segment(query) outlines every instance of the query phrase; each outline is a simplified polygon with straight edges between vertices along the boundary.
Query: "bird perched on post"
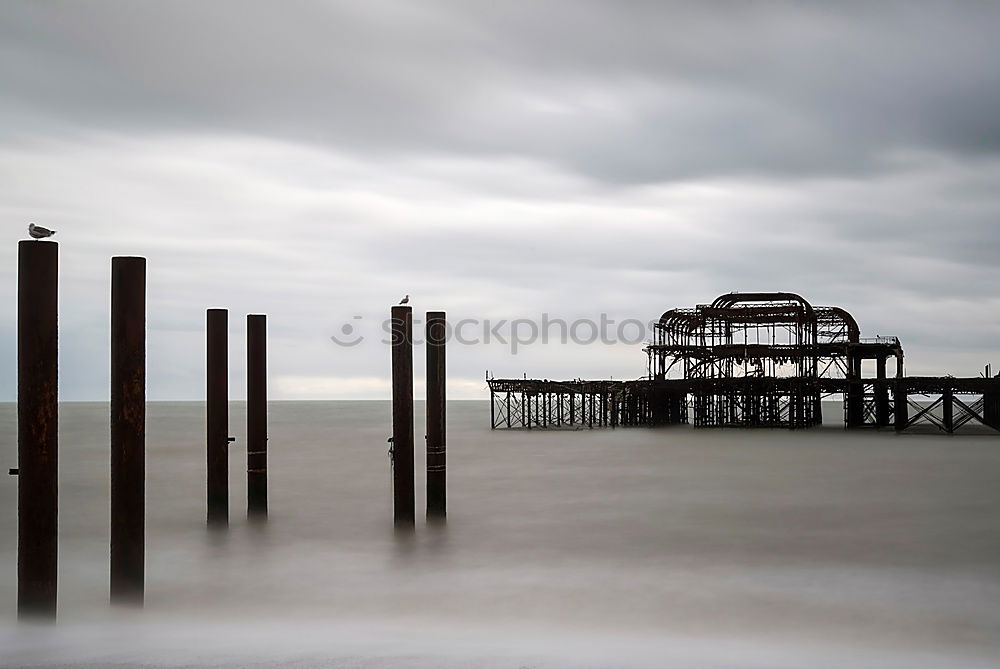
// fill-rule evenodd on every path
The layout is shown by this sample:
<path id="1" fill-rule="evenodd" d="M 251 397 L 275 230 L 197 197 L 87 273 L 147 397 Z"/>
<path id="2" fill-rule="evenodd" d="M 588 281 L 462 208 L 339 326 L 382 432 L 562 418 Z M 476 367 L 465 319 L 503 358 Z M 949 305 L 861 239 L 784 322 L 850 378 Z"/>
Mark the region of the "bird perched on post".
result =
<path id="1" fill-rule="evenodd" d="M 37 240 L 53 236 L 56 232 L 55 230 L 51 230 L 40 226 L 37 226 L 33 223 L 29 223 L 28 230 L 30 237 Z"/>
<path id="2" fill-rule="evenodd" d="M 408 294 L 404 296 L 404 298 L 398 304 L 403 305 L 408 304 L 409 300 L 409 296 Z"/>

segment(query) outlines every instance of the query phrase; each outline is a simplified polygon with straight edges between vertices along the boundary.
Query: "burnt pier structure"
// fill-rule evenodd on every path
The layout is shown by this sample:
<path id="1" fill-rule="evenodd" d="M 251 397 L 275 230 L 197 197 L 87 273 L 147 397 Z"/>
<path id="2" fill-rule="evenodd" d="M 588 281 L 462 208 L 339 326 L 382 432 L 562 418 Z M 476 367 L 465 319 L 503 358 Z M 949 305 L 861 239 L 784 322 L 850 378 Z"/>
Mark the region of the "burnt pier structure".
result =
<path id="1" fill-rule="evenodd" d="M 761 427 L 798 429 L 823 424 L 823 398 L 842 398 L 844 427 L 892 427 L 899 431 L 922 425 L 951 433 L 967 424 L 1000 430 L 1000 379 L 987 372 L 979 377 L 905 377 L 903 348 L 897 337 L 862 338 L 857 320 L 841 307 L 814 306 L 795 293 L 772 292 L 768 293 L 729 293 L 691 309 L 669 309 L 654 323 L 652 341 L 644 348 L 649 372 L 645 378 L 626 381 L 487 378 L 491 396 L 491 428 L 580 428 L 665 425 L 691 423 L 696 427 Z"/>

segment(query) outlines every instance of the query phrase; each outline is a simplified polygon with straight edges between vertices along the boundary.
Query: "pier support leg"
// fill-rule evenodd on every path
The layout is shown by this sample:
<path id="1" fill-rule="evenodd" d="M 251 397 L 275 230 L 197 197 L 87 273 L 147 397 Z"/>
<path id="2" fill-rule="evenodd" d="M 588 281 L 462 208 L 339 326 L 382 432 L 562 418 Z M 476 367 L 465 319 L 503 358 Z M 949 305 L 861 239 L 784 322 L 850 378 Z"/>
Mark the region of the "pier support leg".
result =
<path id="1" fill-rule="evenodd" d="M 651 421 L 654 426 L 662 425 L 669 422 L 666 415 L 667 411 L 666 402 L 667 404 L 667 398 L 665 390 L 658 386 L 654 386 L 652 390 L 652 400 Z"/>
<path id="2" fill-rule="evenodd" d="M 247 317 L 247 509 L 248 519 L 265 520 L 268 512 L 267 435 L 267 410 L 266 315 L 250 313 Z"/>
<path id="3" fill-rule="evenodd" d="M 111 450 L 110 541 L 110 599 L 112 603 L 142 606 L 144 597 L 145 431 L 145 306 L 146 260 L 140 257 L 113 257 L 112 261 L 111 282 L 111 368 L 110 417 Z"/>
<path id="4" fill-rule="evenodd" d="M 426 312 L 426 364 L 427 384 L 426 419 L 427 519 L 444 519 L 446 515 L 446 343 L 447 333 L 446 316 L 444 312 Z"/>
<path id="5" fill-rule="evenodd" d="M 954 408 L 954 397 L 953 390 L 949 388 L 942 395 L 942 401 L 943 423 L 946 432 L 950 434 L 954 432 L 954 422 L 953 418 Z"/>
<path id="6" fill-rule="evenodd" d="M 58 334 L 57 330 L 58 280 L 58 243 L 43 241 L 20 241 L 18 247 L 18 493 L 18 581 L 17 598 L 19 619 L 55 619 L 57 595 L 58 418 Z"/>
<path id="7" fill-rule="evenodd" d="M 908 413 L 908 404 L 907 389 L 903 384 L 902 380 L 897 380 L 894 390 L 894 424 L 896 432 L 901 432 L 906 429 L 907 423 L 909 422 Z"/>
<path id="8" fill-rule="evenodd" d="M 992 428 L 1000 430 L 1000 392 L 992 392 L 983 395 L 984 404 L 983 411 L 984 422 Z"/>
<path id="9" fill-rule="evenodd" d="M 864 385 L 861 375 L 861 359 L 852 355 L 848 360 L 848 368 L 849 372 L 847 390 L 845 401 L 847 405 L 846 410 L 847 427 L 860 427 L 864 422 Z"/>
<path id="10" fill-rule="evenodd" d="M 890 416 L 889 389 L 886 377 L 886 365 L 887 361 L 885 357 L 879 357 L 877 360 L 877 380 L 875 386 L 875 394 L 876 422 L 879 427 L 887 427 L 890 423 L 889 414 Z"/>
<path id="11" fill-rule="evenodd" d="M 495 430 L 497 425 L 496 420 L 496 413 L 495 392 L 491 387 L 490 392 L 490 403 L 491 419 L 490 423 L 491 427 L 491 430 Z"/>
<path id="12" fill-rule="evenodd" d="M 228 311 L 224 309 L 207 309 L 206 402 L 207 430 L 206 438 L 207 450 L 207 521 L 210 526 L 224 527 L 228 524 Z"/>
<path id="13" fill-rule="evenodd" d="M 393 479 L 394 523 L 397 528 L 413 528 L 415 521 L 413 450 L 413 380 L 412 357 L 412 307 L 399 305 L 391 308 L 392 414 L 393 428 Z"/>

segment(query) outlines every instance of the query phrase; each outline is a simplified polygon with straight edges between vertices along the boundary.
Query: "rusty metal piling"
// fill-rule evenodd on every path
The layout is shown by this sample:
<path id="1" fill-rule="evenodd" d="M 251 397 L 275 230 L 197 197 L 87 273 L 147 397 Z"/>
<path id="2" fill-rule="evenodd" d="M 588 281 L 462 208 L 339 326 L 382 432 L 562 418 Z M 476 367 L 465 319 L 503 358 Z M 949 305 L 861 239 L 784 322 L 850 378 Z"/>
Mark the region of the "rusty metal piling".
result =
<path id="1" fill-rule="evenodd" d="M 18 563 L 17 610 L 20 619 L 55 619 L 57 599 L 58 417 L 58 243 L 46 241 L 20 241 L 18 247 Z"/>
<path id="2" fill-rule="evenodd" d="M 877 358 L 877 375 L 874 393 L 875 397 L 876 423 L 878 427 L 885 427 L 890 425 L 890 412 L 889 385 L 886 378 L 887 359 L 884 355 Z"/>
<path id="3" fill-rule="evenodd" d="M 266 519 L 268 510 L 267 481 L 267 413 L 266 316 L 261 314 L 249 314 L 247 318 L 247 513 L 249 518 L 259 520 Z"/>
<path id="4" fill-rule="evenodd" d="M 397 528 L 413 528 L 415 520 L 413 437 L 414 433 L 413 418 L 412 320 L 412 309 L 408 306 L 397 305 L 392 307 L 391 314 L 392 415 L 393 431 L 392 435 L 394 523 Z"/>
<path id="5" fill-rule="evenodd" d="M 446 351 L 447 329 L 445 312 L 436 311 L 426 313 L 426 373 L 427 377 L 426 420 L 427 519 L 442 519 L 446 517 Z"/>
<path id="6" fill-rule="evenodd" d="M 996 392 L 988 392 L 983 395 L 984 408 L 983 406 L 983 415 L 984 421 L 987 425 L 996 429 L 1000 430 L 1000 393 Z"/>
<path id="7" fill-rule="evenodd" d="M 228 523 L 228 309 L 207 309 L 207 353 L 206 357 L 207 381 L 206 395 L 207 495 L 207 521 L 210 526 L 225 527 Z"/>
<path id="8" fill-rule="evenodd" d="M 146 328 L 145 317 L 146 259 L 141 257 L 113 257 L 111 265 L 111 358 L 110 423 L 111 447 L 110 470 L 111 487 L 110 506 L 110 599 L 113 604 L 142 606 L 144 597 L 144 534 L 145 490 Z"/>
<path id="9" fill-rule="evenodd" d="M 951 434 L 954 432 L 954 391 L 950 388 L 946 388 L 942 394 L 942 422 L 946 433 Z"/>
<path id="10" fill-rule="evenodd" d="M 893 413 L 895 431 L 901 432 L 906 429 L 909 421 L 908 410 L 908 395 L 905 380 L 901 378 L 896 378 L 894 385 L 894 393 L 893 400 L 894 404 Z"/>

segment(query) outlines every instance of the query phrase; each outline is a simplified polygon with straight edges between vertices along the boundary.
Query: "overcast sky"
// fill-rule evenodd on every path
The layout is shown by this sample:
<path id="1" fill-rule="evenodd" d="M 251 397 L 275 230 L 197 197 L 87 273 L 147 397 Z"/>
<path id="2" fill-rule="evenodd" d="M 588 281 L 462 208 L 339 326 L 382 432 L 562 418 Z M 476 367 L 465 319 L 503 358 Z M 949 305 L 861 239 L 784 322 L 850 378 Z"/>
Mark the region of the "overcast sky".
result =
<path id="1" fill-rule="evenodd" d="M 244 396 L 244 315 L 268 313 L 272 398 L 388 398 L 389 357 L 381 326 L 391 304 L 410 292 L 415 315 L 442 308 L 452 319 L 582 319 L 651 319 L 671 307 L 707 302 L 722 292 L 783 290 L 853 311 L 865 336 L 895 334 L 903 340 L 908 374 L 976 375 L 987 361 L 1000 366 L 1000 2 L 753 2 L 497 1 L 47 2 L 7 0 L 0 5 L 0 211 L 7 248 L 0 272 L 0 401 L 16 396 L 16 245 L 29 221 L 57 229 L 61 256 L 61 395 L 66 400 L 107 399 L 110 256 L 148 257 L 148 390 L 150 399 L 203 398 L 205 307 L 230 308 L 232 397 Z M 636 378 L 646 371 L 641 343 L 508 345 L 495 341 L 449 348 L 450 397 L 485 397 L 484 370 L 501 376 Z M 422 390 L 422 349 L 416 350 L 418 393 Z M 330 335 L 363 342 L 339 347 Z"/>

